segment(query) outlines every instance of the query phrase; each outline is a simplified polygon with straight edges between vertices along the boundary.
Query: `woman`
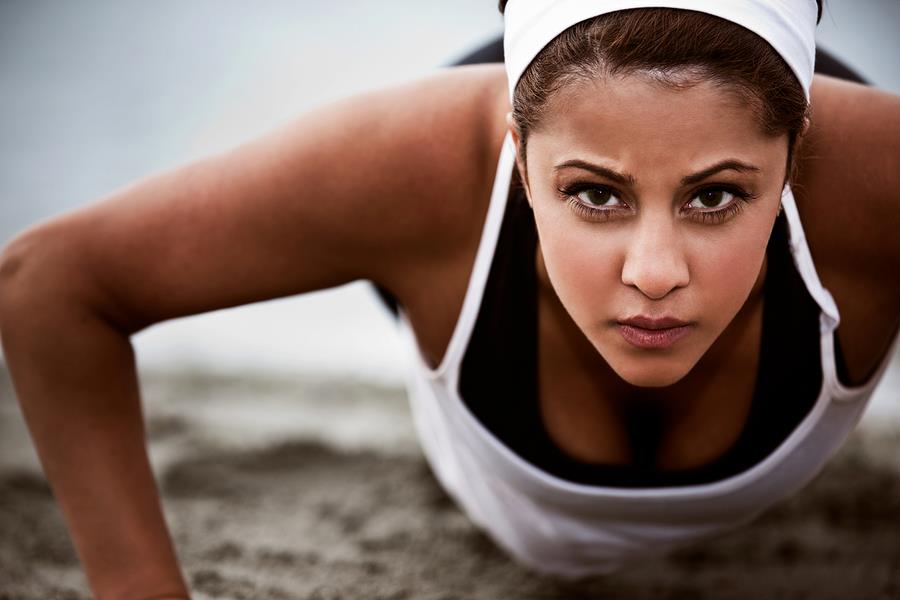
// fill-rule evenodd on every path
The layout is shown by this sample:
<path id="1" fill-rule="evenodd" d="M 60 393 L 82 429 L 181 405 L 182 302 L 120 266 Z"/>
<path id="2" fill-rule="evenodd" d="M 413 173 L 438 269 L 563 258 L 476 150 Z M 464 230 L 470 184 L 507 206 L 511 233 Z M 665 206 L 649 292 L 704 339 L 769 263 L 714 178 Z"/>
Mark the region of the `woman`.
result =
<path id="1" fill-rule="evenodd" d="M 743 523 L 807 482 L 838 447 L 861 413 L 883 366 L 900 320 L 897 242 L 900 100 L 854 84 L 812 78 L 814 2 L 667 2 L 669 9 L 647 9 L 634 2 L 512 2 L 507 11 L 507 68 L 458 68 L 403 87 L 350 99 L 305 116 L 280 131 L 225 153 L 141 182 L 103 201 L 23 233 L 4 252 L 0 306 L 4 348 L 27 421 L 93 588 L 99 598 L 186 596 L 144 449 L 139 394 L 129 334 L 166 319 L 370 278 L 398 300 L 404 332 L 417 356 L 409 389 L 424 450 L 441 482 L 469 514 L 512 554 L 532 567 L 564 576 L 609 571 L 623 562 Z"/>

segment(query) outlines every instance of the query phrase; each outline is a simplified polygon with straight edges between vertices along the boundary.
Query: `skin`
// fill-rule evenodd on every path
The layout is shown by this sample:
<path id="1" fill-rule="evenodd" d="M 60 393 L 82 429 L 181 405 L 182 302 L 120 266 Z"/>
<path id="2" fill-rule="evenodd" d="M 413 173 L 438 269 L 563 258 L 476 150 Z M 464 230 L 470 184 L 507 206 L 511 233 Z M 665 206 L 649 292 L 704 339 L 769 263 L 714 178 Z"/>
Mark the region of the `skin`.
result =
<path id="1" fill-rule="evenodd" d="M 480 237 L 509 110 L 502 66 L 452 69 L 415 83 L 354 98 L 315 111 L 230 151 L 145 178 L 86 207 L 37 225 L 15 238 L 0 258 L 0 330 L 5 354 L 25 418 L 96 597 L 133 598 L 187 594 L 165 523 L 144 444 L 139 385 L 129 335 L 155 322 L 196 313 L 315 290 L 366 277 L 385 287 L 399 299 L 413 325 L 422 354 L 433 364 L 440 362 L 455 325 Z M 683 148 L 713 150 L 680 139 L 677 152 L 654 146 L 655 154 L 679 163 L 659 174 L 649 173 L 645 157 L 623 153 L 605 158 L 624 162 L 637 178 L 637 214 L 615 224 L 579 222 L 561 200 L 547 200 L 546 184 L 531 183 L 548 268 L 538 297 L 541 404 L 554 437 L 575 455 L 627 463 L 630 451 L 616 403 L 669 405 L 665 443 L 674 468 L 714 455 L 741 424 L 740 411 L 758 359 L 758 303 L 751 302 L 755 258 L 735 276 L 743 289 L 713 294 L 726 315 L 738 312 L 722 332 L 721 314 L 705 315 L 696 290 L 711 294 L 713 265 L 705 264 L 700 250 L 707 243 L 719 252 L 735 243 L 757 249 L 776 208 L 766 190 L 732 222 L 710 227 L 677 218 L 675 180 L 698 166 Z M 838 330 L 852 378 L 864 379 L 883 359 L 900 320 L 900 237 L 900 100 L 890 94 L 819 78 L 814 85 L 812 123 L 800 157 L 797 202 L 820 278 L 835 298 L 844 318 Z M 634 387 L 607 366 L 598 348 L 635 381 L 647 375 L 602 326 L 621 311 L 646 310 L 657 302 L 701 323 L 683 355 L 666 363 L 668 387 Z M 602 314 L 594 314 L 584 296 L 613 275 L 587 263 L 583 290 L 564 269 L 573 248 L 551 244 L 547 228 L 566 219 L 591 253 L 602 253 L 600 231 L 632 228 L 656 246 L 656 235 L 681 242 L 662 270 L 650 269 L 642 252 L 621 254 L 618 272 L 630 274 L 607 293 Z M 704 421 L 692 415 L 723 413 L 715 432 L 695 435 Z M 609 447 L 585 444 L 586 432 L 609 432 Z M 558 299 L 551 279 L 574 310 L 571 316 Z M 608 238 L 626 252 L 628 242 L 611 233 Z M 676 392 L 700 399 L 679 405 Z M 719 351 L 719 341 L 735 340 Z M 634 397 L 635 389 L 654 397 Z"/>

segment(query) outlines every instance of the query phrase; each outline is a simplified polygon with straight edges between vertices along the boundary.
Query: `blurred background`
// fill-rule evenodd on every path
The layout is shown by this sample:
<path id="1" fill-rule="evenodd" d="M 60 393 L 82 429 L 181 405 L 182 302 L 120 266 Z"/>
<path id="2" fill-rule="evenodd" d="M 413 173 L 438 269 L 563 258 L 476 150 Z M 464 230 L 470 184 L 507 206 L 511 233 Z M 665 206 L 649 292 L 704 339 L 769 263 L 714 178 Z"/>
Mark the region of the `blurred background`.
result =
<path id="1" fill-rule="evenodd" d="M 493 0 L 367 2 L 362 0 L 323 2 L 275 0 L 252 4 L 236 0 L 164 0 L 151 3 L 135 0 L 0 0 L 0 215 L 0 246 L 28 225 L 100 198 L 136 179 L 227 148 L 255 136 L 312 107 L 346 95 L 424 75 L 500 33 L 503 23 Z M 230 373 L 312 374 L 397 384 L 403 379 L 404 358 L 393 324 L 365 284 L 353 284 L 339 289 L 207 314 L 157 325 L 134 337 L 141 371 L 196 370 Z M 828 0 L 819 30 L 820 42 L 877 86 L 900 93 L 898 68 L 900 3 L 895 0 Z M 866 420 L 879 420 L 889 416 L 900 422 L 900 378 L 895 364 Z"/>

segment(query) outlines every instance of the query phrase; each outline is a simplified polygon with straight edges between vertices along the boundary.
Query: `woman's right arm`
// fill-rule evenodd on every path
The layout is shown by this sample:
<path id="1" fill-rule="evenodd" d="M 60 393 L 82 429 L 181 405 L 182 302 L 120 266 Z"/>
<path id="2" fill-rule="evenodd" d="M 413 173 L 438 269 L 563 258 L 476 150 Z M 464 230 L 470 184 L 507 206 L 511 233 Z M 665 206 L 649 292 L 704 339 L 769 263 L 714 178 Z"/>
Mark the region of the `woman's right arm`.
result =
<path id="1" fill-rule="evenodd" d="M 487 107 L 497 105 L 498 78 L 495 68 L 471 68 L 444 72 L 425 81 L 344 101 L 315 111 L 282 128 L 235 149 L 141 181 L 94 204 L 39 225 L 17 236 L 4 251 L 0 265 L 0 333 L 6 358 L 25 419 L 95 595 L 102 599 L 188 595 L 164 520 L 145 445 L 139 390 L 130 335 L 148 325 L 172 318 L 329 287 L 362 278 L 372 279 L 402 298 L 419 271 L 450 259 L 468 241 L 489 170 L 479 168 L 480 150 L 496 146 Z"/>

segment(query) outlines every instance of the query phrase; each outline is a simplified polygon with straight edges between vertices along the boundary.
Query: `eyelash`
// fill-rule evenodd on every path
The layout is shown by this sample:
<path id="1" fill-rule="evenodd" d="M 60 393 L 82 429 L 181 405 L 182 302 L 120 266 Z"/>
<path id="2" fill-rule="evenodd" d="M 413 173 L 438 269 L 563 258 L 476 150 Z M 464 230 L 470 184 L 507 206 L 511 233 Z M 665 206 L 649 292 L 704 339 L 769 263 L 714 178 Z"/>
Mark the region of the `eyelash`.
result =
<path id="1" fill-rule="evenodd" d="M 723 184 L 714 184 L 701 187 L 693 191 L 690 196 L 691 200 L 702 193 L 720 191 L 732 194 L 736 199 L 723 208 L 717 209 L 703 210 L 691 209 L 692 219 L 705 224 L 716 224 L 721 223 L 740 213 L 746 204 L 756 199 L 757 195 L 751 193 L 738 186 Z M 578 183 L 558 191 L 573 211 L 579 216 L 587 220 L 598 222 L 604 222 L 616 217 L 614 213 L 619 212 L 618 208 L 590 208 L 578 200 L 577 195 L 583 191 L 592 190 L 598 190 L 605 191 L 622 199 L 621 195 L 615 189 L 608 186 L 589 183 Z"/>

